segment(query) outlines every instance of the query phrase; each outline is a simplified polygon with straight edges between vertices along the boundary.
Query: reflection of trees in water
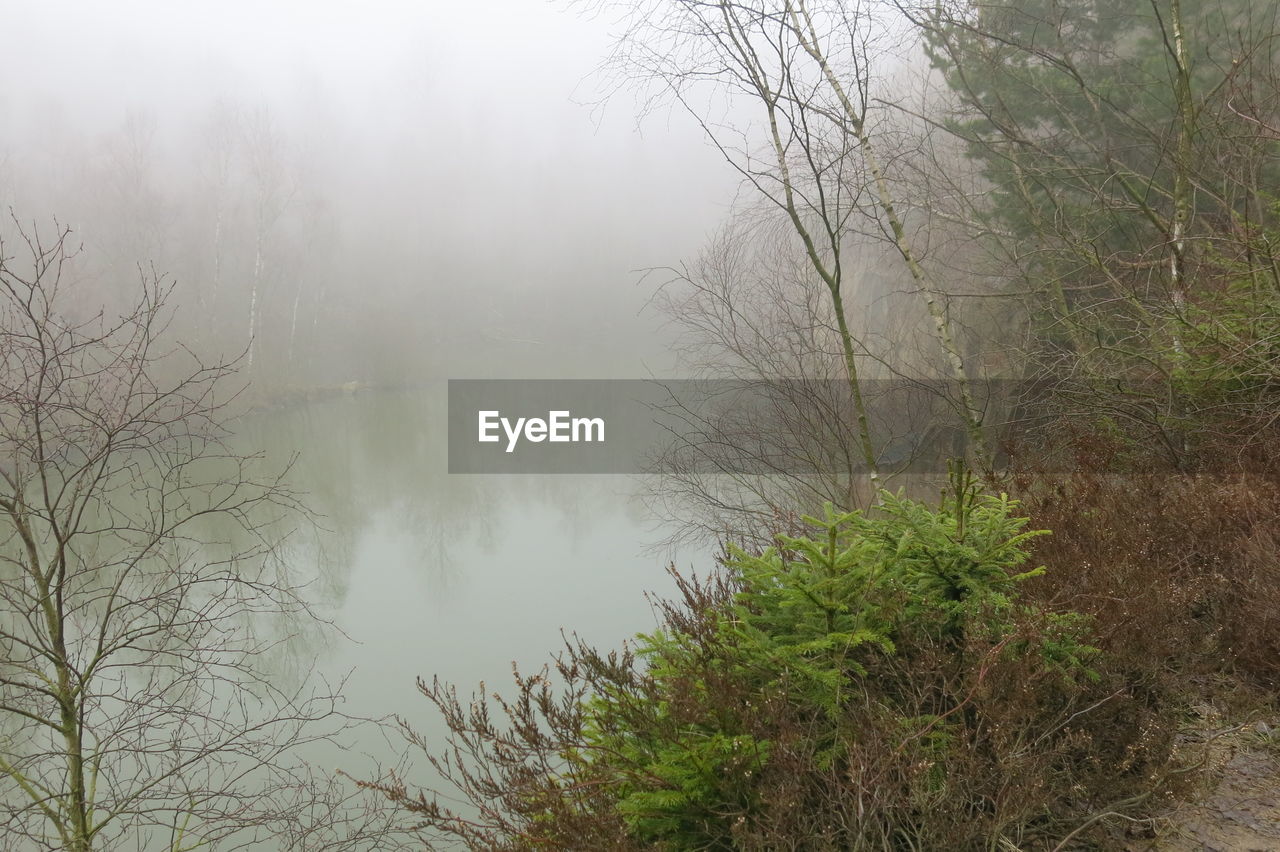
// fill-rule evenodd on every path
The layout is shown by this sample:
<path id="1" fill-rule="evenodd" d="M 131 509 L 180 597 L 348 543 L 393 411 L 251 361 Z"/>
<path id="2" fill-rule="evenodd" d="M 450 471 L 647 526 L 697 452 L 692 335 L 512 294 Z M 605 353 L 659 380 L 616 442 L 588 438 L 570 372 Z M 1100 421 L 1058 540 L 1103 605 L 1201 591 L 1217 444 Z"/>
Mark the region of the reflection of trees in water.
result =
<path id="1" fill-rule="evenodd" d="M 446 574 L 448 539 L 443 533 L 462 538 L 486 522 L 486 514 L 475 511 L 481 500 L 476 483 L 447 475 L 444 452 L 445 404 L 433 405 L 429 393 L 366 392 L 329 400 L 253 413 L 237 423 L 239 436 L 248 445 L 263 447 L 267 459 L 277 462 L 296 456 L 294 479 L 319 518 L 319 527 L 295 538 L 296 553 L 317 569 L 318 596 L 327 604 L 337 607 L 345 599 L 360 537 L 384 513 L 406 519 L 405 525 L 433 545 L 422 550 L 443 555 L 434 560 Z"/>
<path id="2" fill-rule="evenodd" d="M 504 477 L 502 481 L 511 483 L 511 493 L 522 503 L 541 505 L 554 509 L 558 517 L 556 528 L 575 545 L 595 532 L 602 520 L 602 512 L 612 512 L 627 505 L 627 498 L 633 489 L 633 484 L 627 477 L 606 475 L 578 475 L 544 476 L 529 475 Z"/>
<path id="3" fill-rule="evenodd" d="M 369 537 L 397 536 L 402 544 L 394 549 L 436 598 L 448 599 L 475 557 L 498 553 L 516 511 L 536 508 L 550 511 L 547 534 L 576 546 L 598 530 L 606 512 L 626 511 L 628 523 L 639 529 L 644 523 L 644 507 L 626 500 L 637 486 L 632 478 L 619 476 L 448 475 L 447 468 L 447 397 L 443 383 L 417 391 L 367 391 L 301 405 L 254 411 L 233 424 L 243 447 L 263 450 L 264 464 L 278 466 L 297 456 L 290 476 L 319 520 L 315 526 L 301 525 L 292 530 L 284 556 L 295 570 L 313 571 L 311 599 L 332 616 L 349 600 L 355 567 L 370 557 Z M 319 651 L 319 636 L 304 639 L 308 653 Z"/>
<path id="4" fill-rule="evenodd" d="M 517 505 L 553 506 L 560 516 L 559 531 L 577 541 L 590 532 L 598 521 L 603 498 L 610 506 L 619 504 L 630 483 L 619 477 L 581 476 L 499 476 L 449 475 L 447 471 L 447 402 L 443 384 L 423 390 L 365 392 L 299 406 L 256 412 L 239 420 L 237 431 L 247 446 L 262 447 L 268 462 L 279 464 L 297 455 L 292 477 L 319 518 L 319 530 L 299 530 L 292 539 L 293 555 L 316 568 L 321 600 L 336 607 L 345 599 L 360 538 L 384 518 L 411 538 L 419 566 L 440 592 L 457 580 L 455 557 L 461 547 L 492 553 L 501 536 L 499 508 Z"/>

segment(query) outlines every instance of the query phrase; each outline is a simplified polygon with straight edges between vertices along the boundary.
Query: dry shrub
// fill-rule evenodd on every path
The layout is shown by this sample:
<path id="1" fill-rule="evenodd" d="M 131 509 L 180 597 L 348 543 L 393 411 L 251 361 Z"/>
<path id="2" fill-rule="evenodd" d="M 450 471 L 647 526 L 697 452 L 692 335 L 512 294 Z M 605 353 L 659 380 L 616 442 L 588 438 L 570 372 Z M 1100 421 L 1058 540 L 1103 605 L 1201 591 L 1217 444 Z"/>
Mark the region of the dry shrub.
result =
<path id="1" fill-rule="evenodd" d="M 998 642 L 974 641 L 961 655 L 948 648 L 920 649 L 897 673 L 877 672 L 877 685 L 911 683 L 911 694 L 888 695 L 873 685 L 844 722 L 857 732 L 846 764 L 825 767 L 800 722 L 776 713 L 761 721 L 761 737 L 792 730 L 793 737 L 781 736 L 759 785 L 759 801 L 734 834 L 735 849 L 851 849 L 977 850 L 995 848 L 1052 849 L 1069 836 L 1091 848 L 1110 847 L 1115 825 L 1092 818 L 1108 812 L 1140 816 L 1149 797 L 1162 788 L 1169 767 L 1173 726 L 1166 710 L 1129 690 L 1122 680 L 1104 673 L 1096 684 L 1068 683 L 1049 674 L 1032 655 L 1008 655 Z M 1020 630 L 1031 636 L 1041 629 L 1030 616 Z"/>
<path id="2" fill-rule="evenodd" d="M 678 579 L 681 596 L 660 606 L 661 631 L 639 638 L 633 653 L 605 653 L 575 641 L 547 672 L 517 677 L 513 698 L 476 694 L 469 701 L 439 682 L 420 686 L 452 731 L 445 743 L 429 743 L 405 727 L 411 742 L 425 750 L 463 808 L 452 806 L 446 790 L 418 792 L 393 776 L 368 783 L 420 819 L 425 836 L 444 837 L 472 849 L 981 850 L 1016 847 L 1024 850 L 1107 846 L 1114 827 L 1101 814 L 1137 815 L 1169 771 L 1175 705 L 1094 650 L 1088 623 L 1062 610 L 1026 604 L 1022 590 L 1039 581 L 1017 573 L 1031 538 L 1005 502 L 961 490 L 940 512 L 902 501 L 886 503 L 884 519 L 833 518 L 773 551 L 738 554 L 710 580 Z"/>
<path id="3" fill-rule="evenodd" d="M 1250 455 L 1206 456 L 1193 472 L 1162 470 L 1150 462 L 1146 472 L 1111 473 L 1106 441 L 1077 439 L 1080 463 L 1067 473 L 1021 473 L 1014 484 L 1036 526 L 1053 530 L 1053 535 L 1036 540 L 1033 558 L 1050 569 L 1027 590 L 1048 604 L 1092 615 L 1099 644 L 1111 659 L 1147 679 L 1212 672 L 1236 673 L 1258 684 L 1273 687 L 1280 682 L 1280 464 L 1256 445 Z"/>

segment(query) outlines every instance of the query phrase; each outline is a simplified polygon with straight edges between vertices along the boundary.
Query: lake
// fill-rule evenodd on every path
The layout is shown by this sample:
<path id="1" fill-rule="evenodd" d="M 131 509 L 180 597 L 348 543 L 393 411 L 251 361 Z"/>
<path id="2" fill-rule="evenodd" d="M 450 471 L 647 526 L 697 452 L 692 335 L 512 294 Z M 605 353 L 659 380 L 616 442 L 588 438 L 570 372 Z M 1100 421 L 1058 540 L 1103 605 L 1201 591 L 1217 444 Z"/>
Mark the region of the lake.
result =
<path id="1" fill-rule="evenodd" d="M 416 691 L 415 678 L 437 675 L 456 684 L 464 695 L 480 682 L 508 694 L 513 660 L 525 669 L 537 668 L 562 646 L 561 631 L 574 631 L 597 646 L 613 647 L 656 622 L 644 592 L 674 588 L 664 569 L 669 561 L 704 572 L 711 564 L 711 549 L 686 544 L 677 552 L 653 546 L 667 537 L 635 497 L 640 484 L 637 477 L 451 475 L 447 473 L 446 386 L 442 383 L 419 390 L 360 392 L 309 403 L 256 411 L 234 423 L 239 446 L 263 450 L 268 464 L 294 463 L 290 479 L 320 516 L 317 528 L 300 527 L 292 538 L 291 557 L 316 577 L 311 596 L 344 635 L 296 649 L 301 666 L 314 657 L 320 674 L 334 678 L 349 674 L 345 690 L 348 713 L 370 717 L 400 716 L 431 737 L 444 733 L 431 704 Z M 316 762 L 334 761 L 358 777 L 372 773 L 373 764 L 393 765 L 406 749 L 373 733 L 353 745 L 367 756 L 315 753 Z M 429 785 L 435 774 L 418 758 L 408 780 Z"/>

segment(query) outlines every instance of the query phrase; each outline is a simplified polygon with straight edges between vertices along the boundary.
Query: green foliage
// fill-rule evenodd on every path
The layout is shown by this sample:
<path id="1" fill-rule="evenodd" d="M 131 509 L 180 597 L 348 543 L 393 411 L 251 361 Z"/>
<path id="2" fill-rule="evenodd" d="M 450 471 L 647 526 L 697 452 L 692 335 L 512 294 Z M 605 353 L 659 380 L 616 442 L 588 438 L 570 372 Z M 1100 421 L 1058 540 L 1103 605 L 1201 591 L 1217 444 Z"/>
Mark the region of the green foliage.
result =
<path id="1" fill-rule="evenodd" d="M 948 126 L 968 144 L 968 154 L 992 184 L 989 219 L 1022 239 L 1046 239 L 1048 231 L 1106 257 L 1119 250 L 1140 252 L 1168 239 L 1161 219 L 1171 215 L 1174 160 L 1168 147 L 1182 119 L 1174 83 L 1177 69 L 1169 40 L 1173 14 L 1169 3 L 1135 5 L 1125 0 L 1001 0 L 920 6 L 919 21 L 927 53 L 957 99 L 958 108 Z M 1228 185 L 1240 176 L 1229 173 L 1241 163 L 1215 156 L 1222 128 L 1210 126 L 1216 98 L 1225 92 L 1224 75 L 1241 57 L 1241 39 L 1269 37 L 1269 29 L 1249 0 L 1182 0 L 1180 23 L 1194 55 L 1190 82 L 1197 109 L 1195 169 L 1201 180 Z M 1216 196 L 1197 198 L 1201 213 L 1215 212 Z M 1268 180 L 1275 180 L 1275 162 L 1264 164 Z"/>
<path id="2" fill-rule="evenodd" d="M 718 829 L 716 812 L 725 809 L 738 809 L 751 806 L 750 779 L 767 758 L 768 744 L 755 742 L 749 735 L 707 731 L 692 726 L 679 737 L 659 744 L 644 756 L 649 758 L 650 783 L 630 787 L 617 803 L 618 811 L 634 835 L 642 841 L 668 843 L 680 848 L 701 848 L 710 841 L 728 842 L 728 835 Z"/>
<path id="3" fill-rule="evenodd" d="M 1053 529 L 1104 531 L 1086 538 L 1102 549 L 1074 561 L 1079 534 L 1064 541 L 1031 528 L 1018 502 L 982 493 L 958 470 L 938 507 L 887 493 L 869 513 L 825 511 L 803 533 L 781 538 L 765 551 L 730 550 L 722 571 L 700 579 L 673 574 L 680 597 L 656 602 L 662 626 L 617 652 L 603 652 L 575 639 L 549 670 L 517 677 L 514 699 L 477 693 L 466 699 L 438 680 L 419 686 L 442 714 L 448 731 L 443 751 L 426 750 L 432 764 L 469 807 L 454 811 L 442 794 L 413 796 L 399 779 L 367 783 L 419 818 L 422 826 L 477 850 L 594 849 L 639 850 L 969 850 L 1053 848 L 1070 834 L 1082 847 L 1106 839 L 1109 813 L 1135 813 L 1170 777 L 1177 709 L 1168 680 L 1150 677 L 1148 657 L 1136 666 L 1112 638 L 1143 611 L 1129 605 L 1095 624 L 1106 655 L 1092 647 L 1094 619 L 1034 601 L 1091 599 L 1049 590 L 1080 575 L 1096 586 L 1113 566 L 1111 541 L 1134 525 L 1092 513 L 1086 501 L 1073 516 L 1054 515 Z M 1057 554 L 1055 572 L 1031 567 L 1031 545 L 1037 555 Z M 1145 631 L 1147 641 L 1163 636 L 1164 628 Z M 1105 601 L 1126 600 L 1113 589 Z"/>
<path id="4" fill-rule="evenodd" d="M 1183 320 L 1185 346 L 1176 359 L 1171 375 L 1173 387 L 1184 398 L 1200 407 L 1234 405 L 1236 410 L 1263 405 L 1273 411 L 1280 388 L 1280 338 L 1276 332 L 1280 325 L 1280 291 L 1272 281 L 1244 269 L 1236 271 L 1217 292 L 1207 294 L 1188 305 Z M 1274 236 L 1263 243 L 1280 243 Z"/>
<path id="5" fill-rule="evenodd" d="M 1277 19 L 1275 5 L 1239 0 L 1160 0 L 1136 5 L 1122 0 L 960 0 L 954 3 L 919 3 L 914 14 L 930 58 L 952 95 L 945 120 L 985 183 L 972 211 L 994 270 L 1025 298 L 1024 315 L 1032 327 L 1022 369 L 1040 383 L 1038 404 L 1052 411 L 1052 424 L 1036 440 L 1096 428 L 1103 417 L 1120 426 L 1124 453 L 1186 471 L 1197 466 L 1206 435 L 1223 444 L 1255 439 L 1259 425 L 1275 422 L 1277 294 L 1280 284 L 1276 239 L 1280 210 L 1272 201 L 1280 175 L 1280 143 L 1258 105 L 1274 103 L 1277 81 L 1271 51 Z"/>
<path id="6" fill-rule="evenodd" d="M 838 513 L 828 504 L 823 519 L 807 518 L 817 533 L 811 538 L 779 536 L 779 545 L 755 556 L 732 547 L 729 567 L 738 572 L 743 582 L 725 629 L 772 676 L 799 678 L 815 690 L 809 697 L 816 706 L 837 710 L 852 677 L 866 675 L 869 662 L 876 653 L 893 654 L 900 639 L 958 642 L 976 621 L 987 632 L 1002 633 L 1013 629 L 1009 620 L 1016 585 L 1040 571 L 1017 572 L 1027 559 L 1027 543 L 1043 531 L 1025 531 L 1026 519 L 1013 516 L 1014 502 L 1003 496 L 979 495 L 975 488 L 963 487 L 945 501 L 940 511 L 886 492 L 877 515 L 869 517 L 860 512 Z"/>
<path id="7" fill-rule="evenodd" d="M 882 717 L 921 754 L 941 756 L 963 741 L 962 697 L 948 694 L 943 678 L 912 666 L 939 652 L 949 668 L 966 668 L 970 655 L 1031 655 L 1066 677 L 1087 677 L 1091 649 L 1080 638 L 1085 626 L 1079 617 L 1050 618 L 1043 633 L 1019 635 L 1018 585 L 1041 571 L 1025 570 L 1030 540 L 1044 532 L 1031 530 L 1009 497 L 982 494 L 960 475 L 938 509 L 887 492 L 874 514 L 838 512 L 828 505 L 822 518 L 807 518 L 811 535 L 778 537 L 778 545 L 756 554 L 732 547 L 726 566 L 733 574 L 737 591 L 714 612 L 706 635 L 667 630 L 640 637 L 637 655 L 647 661 L 652 701 L 636 702 L 633 695 L 605 690 L 588 701 L 585 747 L 571 752 L 578 769 L 598 774 L 616 789 L 616 808 L 633 839 L 671 849 L 735 849 L 734 832 L 761 807 L 757 785 L 776 751 L 808 753 L 817 771 L 848 773 L 850 752 L 876 733 L 865 725 Z M 906 699 L 922 689 L 939 696 L 931 713 Z M 946 784 L 945 771 L 940 761 L 921 782 L 935 791 Z M 781 725 L 763 738 L 761 714 Z M 781 729 L 784 719 L 795 727 L 789 735 Z"/>

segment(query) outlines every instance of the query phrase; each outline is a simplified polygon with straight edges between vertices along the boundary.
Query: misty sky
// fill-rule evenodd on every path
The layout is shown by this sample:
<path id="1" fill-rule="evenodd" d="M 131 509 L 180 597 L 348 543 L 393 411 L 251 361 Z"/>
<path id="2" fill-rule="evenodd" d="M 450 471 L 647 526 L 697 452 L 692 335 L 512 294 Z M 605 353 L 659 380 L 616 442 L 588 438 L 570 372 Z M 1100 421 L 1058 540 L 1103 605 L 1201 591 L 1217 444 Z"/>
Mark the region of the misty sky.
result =
<path id="1" fill-rule="evenodd" d="M 56 215 L 85 234 L 89 248 L 131 262 L 154 260 L 173 274 L 197 280 L 207 276 L 181 254 L 196 237 L 138 239 L 134 253 L 156 255 L 128 260 L 118 238 L 93 223 L 115 217 L 173 220 L 207 191 L 209 139 L 222 112 L 268 117 L 309 204 L 327 211 L 341 258 L 326 265 L 348 298 L 390 299 L 404 309 L 436 310 L 461 289 L 584 294 L 618 293 L 616 304 L 589 306 L 589 314 L 656 328 L 660 319 L 634 320 L 650 289 L 636 284 L 638 268 L 676 263 L 694 253 L 727 212 L 737 188 L 734 175 L 687 118 L 673 110 L 649 117 L 638 132 L 633 98 L 623 94 L 594 109 L 606 82 L 595 71 L 611 44 L 611 22 L 556 3 L 522 0 L 337 3 L 331 2 L 5 2 L 7 45 L 0 58 L 0 199 L 25 218 Z M 158 200 L 140 213 L 116 201 L 111 188 L 135 161 L 145 163 L 146 183 Z M 484 321 L 464 314 L 455 325 Z"/>

